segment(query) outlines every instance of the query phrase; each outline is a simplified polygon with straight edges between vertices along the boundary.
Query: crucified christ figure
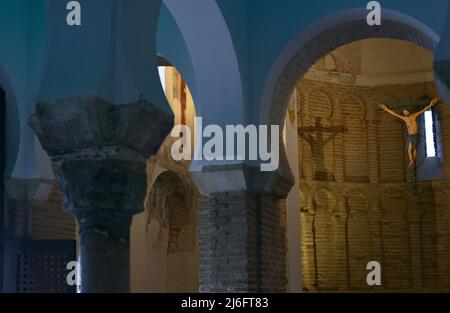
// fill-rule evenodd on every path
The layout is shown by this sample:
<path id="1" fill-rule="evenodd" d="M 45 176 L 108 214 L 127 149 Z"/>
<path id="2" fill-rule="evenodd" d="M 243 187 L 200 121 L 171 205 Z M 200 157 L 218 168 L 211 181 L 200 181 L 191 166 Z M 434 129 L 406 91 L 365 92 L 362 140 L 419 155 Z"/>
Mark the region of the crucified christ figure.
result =
<path id="1" fill-rule="evenodd" d="M 436 98 L 431 101 L 431 103 L 424 108 L 418 112 L 411 114 L 406 108 L 402 110 L 403 115 L 398 114 L 393 111 L 383 104 L 379 104 L 380 108 L 384 111 L 404 121 L 407 127 L 408 134 L 407 147 L 408 154 L 410 162 L 409 164 L 409 168 L 412 169 L 416 166 L 416 159 L 417 151 L 419 140 L 419 129 L 417 121 L 417 118 L 432 107 L 438 103 L 439 99 L 440 98 Z"/>

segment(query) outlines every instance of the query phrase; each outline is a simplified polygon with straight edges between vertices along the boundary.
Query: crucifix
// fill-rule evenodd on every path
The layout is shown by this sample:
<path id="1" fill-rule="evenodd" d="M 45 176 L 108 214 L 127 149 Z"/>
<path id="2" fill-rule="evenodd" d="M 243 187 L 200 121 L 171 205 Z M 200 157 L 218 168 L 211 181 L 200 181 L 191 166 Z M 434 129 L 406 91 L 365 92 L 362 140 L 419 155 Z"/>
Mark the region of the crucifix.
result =
<path id="1" fill-rule="evenodd" d="M 391 105 L 389 107 L 384 104 L 379 104 L 379 106 L 382 110 L 403 121 L 407 128 L 408 138 L 406 147 L 410 161 L 409 166 L 412 172 L 412 192 L 415 196 L 417 193 L 417 171 L 416 160 L 417 150 L 419 143 L 419 136 L 420 132 L 417 120 L 421 115 L 440 102 L 439 98 L 429 99 L 431 98 L 427 95 L 413 102 L 411 98 L 409 103 L 402 103 Z M 392 110 L 396 108 L 401 108 L 403 114 L 399 114 Z M 410 111 L 416 111 L 413 113 Z"/>
<path id="2" fill-rule="evenodd" d="M 298 135 L 302 137 L 310 146 L 314 162 L 315 167 L 314 180 L 334 180 L 334 175 L 329 173 L 326 167 L 325 160 L 325 146 L 331 141 L 339 134 L 348 131 L 343 126 L 331 127 L 323 126 L 320 117 L 315 117 L 315 126 L 305 127 L 298 127 Z"/>

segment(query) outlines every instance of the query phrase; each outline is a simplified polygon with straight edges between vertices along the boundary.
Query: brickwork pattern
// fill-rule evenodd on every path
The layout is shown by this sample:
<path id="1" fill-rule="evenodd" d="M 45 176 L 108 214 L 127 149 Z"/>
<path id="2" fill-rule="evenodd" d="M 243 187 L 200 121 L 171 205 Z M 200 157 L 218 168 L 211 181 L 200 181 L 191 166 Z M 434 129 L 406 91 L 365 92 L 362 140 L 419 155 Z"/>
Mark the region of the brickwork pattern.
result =
<path id="1" fill-rule="evenodd" d="M 53 240 L 76 239 L 76 226 L 75 219 L 70 215 L 64 211 L 64 203 L 58 186 L 55 182 L 52 192 L 47 200 L 30 200 L 24 201 L 12 200 L 8 200 L 7 205 L 9 216 L 8 236 L 11 238 L 41 240 Z"/>
<path id="2" fill-rule="evenodd" d="M 261 194 L 248 191 L 213 193 L 206 196 L 202 196 L 199 201 L 199 234 L 200 256 L 200 292 L 281 292 L 285 291 L 287 280 L 285 273 L 285 261 L 286 247 L 285 236 L 280 211 L 276 209 L 278 199 L 271 194 Z"/>
<path id="3" fill-rule="evenodd" d="M 411 194 L 411 175 L 407 168 L 407 156 L 405 148 L 405 129 L 400 121 L 377 109 L 377 103 L 393 104 L 420 97 L 424 90 L 423 84 L 381 86 L 372 88 L 338 85 L 303 80 L 296 86 L 299 95 L 298 116 L 299 127 L 311 126 L 315 117 L 309 114 L 311 105 L 317 113 L 323 111 L 322 107 L 333 114 L 329 117 L 329 123 L 332 127 L 344 125 L 346 131 L 337 135 L 324 152 L 324 166 L 336 176 L 336 181 L 317 180 L 313 174 L 314 158 L 310 144 L 299 135 L 299 147 L 301 183 L 300 192 L 301 214 L 301 241 L 303 281 L 304 289 L 310 291 L 390 291 L 450 291 L 450 246 L 449 242 L 450 228 L 449 198 L 450 176 L 444 175 L 442 180 L 419 182 L 417 196 Z M 444 169 L 448 170 L 450 160 L 444 156 L 449 151 L 450 111 L 446 105 L 436 107 L 438 121 L 441 128 L 436 137 Z M 369 261 L 379 261 L 382 266 L 382 286 L 375 288 L 366 286 L 366 266 Z M 425 143 L 422 135 L 418 155 L 419 160 L 425 159 Z M 318 97 L 309 97 L 318 90 L 329 97 L 329 101 L 317 101 Z M 428 82 L 427 89 L 437 96 L 433 83 Z M 334 154 L 334 162 L 325 156 L 328 152 Z"/>

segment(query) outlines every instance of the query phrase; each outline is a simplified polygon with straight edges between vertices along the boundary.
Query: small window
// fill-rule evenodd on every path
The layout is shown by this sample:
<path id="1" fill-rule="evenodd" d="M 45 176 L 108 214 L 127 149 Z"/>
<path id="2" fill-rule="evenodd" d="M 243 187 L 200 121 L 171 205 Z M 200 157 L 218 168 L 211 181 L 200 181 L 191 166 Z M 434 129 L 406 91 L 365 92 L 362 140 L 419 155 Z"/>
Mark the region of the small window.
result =
<path id="1" fill-rule="evenodd" d="M 164 93 L 166 93 L 166 89 L 165 72 L 166 66 L 158 66 L 158 71 L 161 83 Z"/>
<path id="2" fill-rule="evenodd" d="M 436 157 L 435 142 L 434 126 L 433 117 L 433 111 L 429 110 L 425 112 L 425 124 L 426 144 L 426 156 L 429 157 Z"/>

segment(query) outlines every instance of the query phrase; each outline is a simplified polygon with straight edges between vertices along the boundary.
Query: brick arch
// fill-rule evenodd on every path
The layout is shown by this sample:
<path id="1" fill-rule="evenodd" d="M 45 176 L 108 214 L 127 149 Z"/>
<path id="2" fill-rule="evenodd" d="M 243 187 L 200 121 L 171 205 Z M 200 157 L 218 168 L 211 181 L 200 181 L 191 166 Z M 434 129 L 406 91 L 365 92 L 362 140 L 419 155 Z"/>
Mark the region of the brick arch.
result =
<path id="1" fill-rule="evenodd" d="M 187 191 L 188 193 L 187 187 L 182 177 L 174 172 L 169 170 L 167 171 L 163 171 L 155 180 L 151 186 L 150 192 L 147 203 L 145 205 L 147 212 L 151 215 L 154 208 L 153 203 L 154 198 L 158 195 L 158 189 L 164 189 L 167 194 L 167 201 L 169 211 L 167 212 L 169 215 L 169 219 L 174 218 L 177 220 L 181 217 L 177 214 L 183 212 L 175 212 L 180 210 L 186 210 L 187 217 L 185 218 L 189 219 L 187 202 L 188 196 Z M 169 221 L 169 223 L 173 223 L 173 221 Z M 175 224 L 179 224 L 178 220 Z"/>
<path id="2" fill-rule="evenodd" d="M 366 282 L 362 277 L 365 277 L 365 265 L 367 264 L 367 260 L 371 260 L 371 253 L 372 239 L 370 233 L 370 220 L 368 215 L 369 205 L 367 195 L 362 191 L 356 188 L 354 188 L 344 193 L 345 203 L 347 213 L 345 221 L 345 237 L 347 260 L 346 268 L 348 273 L 347 278 L 348 287 L 352 289 L 364 289 Z"/>
<path id="3" fill-rule="evenodd" d="M 369 200 L 367 194 L 362 190 L 358 188 L 353 188 L 344 192 L 344 198 L 347 199 L 356 198 L 360 198 L 364 204 L 365 205 L 354 212 L 360 212 L 367 213 L 369 209 Z"/>
<path id="4" fill-rule="evenodd" d="M 335 223 L 334 214 L 338 208 L 336 195 L 326 188 L 318 187 L 313 194 L 313 210 L 314 210 L 312 222 L 312 240 L 314 247 L 314 253 L 313 257 L 315 269 L 314 270 L 314 285 L 319 290 L 333 290 L 338 287 L 337 282 L 338 273 L 337 272 L 337 265 L 332 261 L 336 259 L 336 252 L 335 244 L 330 244 L 336 242 L 337 237 L 334 231 Z"/>
<path id="5" fill-rule="evenodd" d="M 184 176 L 170 170 L 163 170 L 153 181 L 149 182 L 147 196 L 145 200 L 145 209 L 147 216 L 147 222 L 146 231 L 148 234 L 150 223 L 153 219 L 157 221 L 162 229 L 167 230 L 171 234 L 177 236 L 183 227 L 196 224 L 193 214 L 191 204 L 189 183 Z M 171 246 L 167 246 L 168 252 L 173 253 L 175 249 L 170 250 Z M 194 237 L 188 239 L 194 243 Z"/>
<path id="6" fill-rule="evenodd" d="M 418 187 L 417 204 L 419 213 L 418 217 L 420 240 L 420 247 L 422 283 L 422 287 L 426 288 L 435 289 L 448 290 L 450 287 L 449 273 L 450 275 L 450 263 L 449 259 L 450 249 L 450 244 L 448 240 L 450 233 L 449 223 L 450 221 L 448 210 L 448 192 L 445 187 L 439 186 L 433 186 L 427 183 Z"/>
<path id="7" fill-rule="evenodd" d="M 175 184 L 180 185 L 178 186 L 182 185 L 185 190 L 187 190 L 186 185 L 186 179 L 174 171 L 161 167 L 162 168 L 157 168 L 154 173 L 150 174 L 150 178 L 147 182 L 147 199 L 146 197 L 145 202 L 149 201 L 148 197 L 150 193 L 151 190 L 157 182 L 162 180 L 163 182 L 167 182 L 168 178 L 173 179 L 175 180 Z M 152 170 L 154 166 L 153 165 L 150 169 L 146 169 L 148 174 L 150 170 Z"/>
<path id="8" fill-rule="evenodd" d="M 312 192 L 310 187 L 303 183 L 300 183 L 299 191 L 301 207 L 307 209 L 307 212 L 312 214 L 313 213 L 312 196 Z"/>
<path id="9" fill-rule="evenodd" d="M 367 126 L 366 122 L 367 110 L 364 100 L 364 97 L 353 89 L 340 95 L 339 108 L 341 113 L 342 123 L 346 131 L 342 133 L 343 143 L 343 152 L 344 180 L 351 182 L 368 182 L 369 178 L 368 163 L 369 165 L 368 135 Z"/>
<path id="10" fill-rule="evenodd" d="M 284 126 L 284 122 L 290 97 L 297 83 L 309 70 L 316 62 L 330 52 L 343 45 L 360 40 L 374 38 L 385 38 L 409 41 L 434 52 L 439 42 L 439 37 L 426 25 L 400 12 L 382 9 L 383 22 L 381 26 L 369 26 L 366 21 L 367 11 L 364 7 L 342 11 L 323 18 L 297 35 L 283 51 L 273 66 L 267 78 L 261 99 L 261 123 Z M 280 146 L 280 166 L 278 170 L 279 175 L 289 175 L 290 171 L 284 148 Z M 280 144 L 283 145 L 282 135 L 280 135 Z"/>
<path id="11" fill-rule="evenodd" d="M 324 87 L 317 87 L 319 88 L 314 88 L 308 92 L 306 96 L 306 100 L 307 118 L 310 119 L 317 116 L 309 116 L 312 115 L 310 111 L 311 109 L 310 103 L 312 102 L 313 98 L 318 96 L 325 98 L 327 101 L 327 105 L 329 106 L 327 114 L 321 117 L 329 120 L 335 116 L 335 108 L 336 106 L 333 94 L 332 93 L 328 88 Z M 317 105 L 313 106 L 317 108 Z"/>
<path id="12" fill-rule="evenodd" d="M 198 290 L 198 276 L 199 272 L 198 263 L 199 254 L 197 236 L 197 220 L 198 216 L 194 213 L 186 179 L 183 175 L 171 170 L 164 170 L 154 180 L 145 204 L 146 209 L 145 224 L 145 241 L 141 247 L 141 252 L 136 257 L 141 258 L 146 271 L 147 290 L 154 292 L 193 292 Z M 173 280 L 175 275 L 178 280 Z"/>
<path id="13" fill-rule="evenodd" d="M 338 205 L 337 197 L 336 196 L 332 191 L 327 188 L 323 187 L 318 187 L 313 191 L 312 198 L 313 208 L 316 213 L 317 211 L 317 205 L 321 205 L 317 202 L 323 201 L 324 199 L 325 198 L 320 199 L 319 196 L 325 196 L 326 200 L 328 200 L 327 203 L 331 206 L 328 209 L 330 214 L 334 213 L 337 209 Z"/>
<path id="14" fill-rule="evenodd" d="M 351 88 L 352 89 L 347 89 L 339 95 L 338 96 L 339 101 L 338 102 L 340 106 L 345 104 L 346 100 L 350 99 L 354 99 L 357 100 L 358 104 L 360 104 L 363 111 L 361 115 L 361 121 L 365 120 L 367 118 L 368 114 L 368 109 L 366 103 L 367 103 L 366 98 L 361 92 L 355 89 Z M 342 114 L 343 109 L 341 107 L 340 109 Z"/>
<path id="15" fill-rule="evenodd" d="M 384 287 L 389 290 L 396 289 L 407 289 L 412 287 L 412 264 L 411 258 L 412 250 L 410 234 L 410 226 L 408 222 L 408 212 L 410 208 L 410 204 L 405 201 L 407 193 L 402 190 L 394 189 L 388 190 L 380 194 L 380 199 L 382 214 L 380 221 L 381 247 L 383 263 L 383 267 Z"/>

